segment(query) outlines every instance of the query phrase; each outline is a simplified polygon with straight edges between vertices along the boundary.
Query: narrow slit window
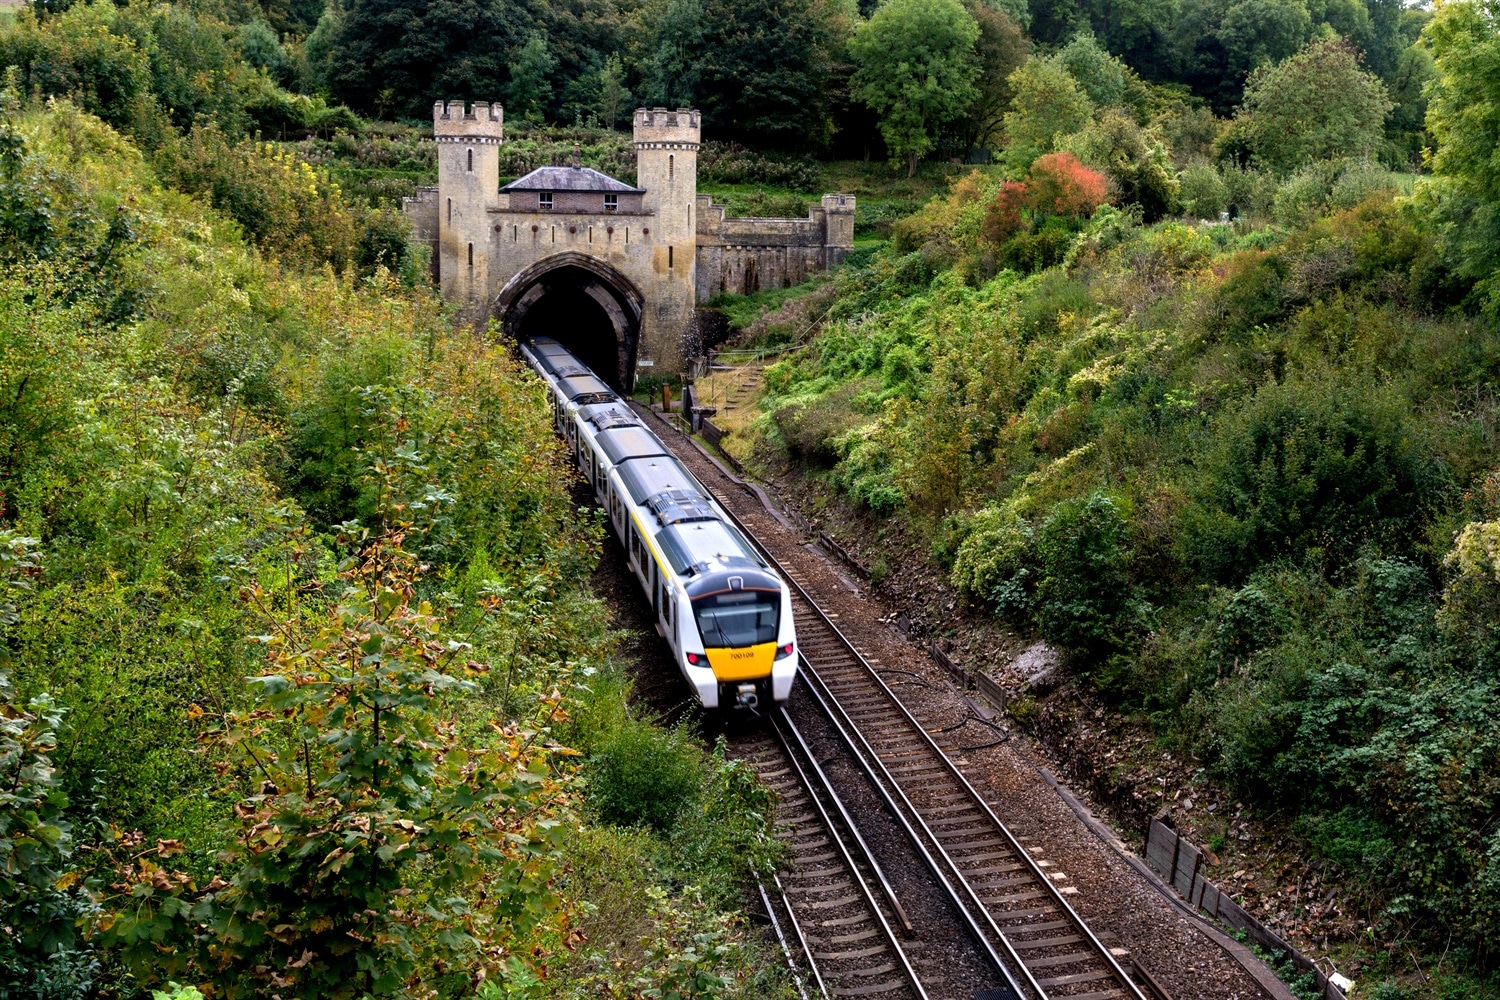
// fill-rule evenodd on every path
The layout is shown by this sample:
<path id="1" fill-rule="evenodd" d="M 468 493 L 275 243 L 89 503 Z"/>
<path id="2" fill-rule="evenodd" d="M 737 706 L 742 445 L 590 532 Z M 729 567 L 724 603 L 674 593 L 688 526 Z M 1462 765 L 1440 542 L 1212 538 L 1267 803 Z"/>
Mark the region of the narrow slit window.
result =
<path id="1" fill-rule="evenodd" d="M 603 196 L 604 202 L 604 210 L 607 212 L 613 212 L 618 210 L 618 195 L 614 194 L 606 194 Z"/>
<path id="2" fill-rule="evenodd" d="M 473 149 L 471 148 L 467 150 L 467 168 L 468 172 L 473 172 Z"/>
<path id="3" fill-rule="evenodd" d="M 452 205 L 452 199 L 448 198 L 446 201 L 446 209 L 447 221 L 451 223 L 453 214 Z"/>
<path id="4" fill-rule="evenodd" d="M 674 247 L 670 246 L 668 248 L 668 257 L 669 269 L 674 266 Z"/>
<path id="5" fill-rule="evenodd" d="M 669 154 L 669 179 L 673 178 L 675 174 L 675 154 Z"/>
<path id="6" fill-rule="evenodd" d="M 550 211 L 553 207 L 553 192 L 548 191 L 539 193 L 539 205 L 540 209 Z"/>
<path id="7" fill-rule="evenodd" d="M 471 269 L 474 264 L 474 246 L 472 242 L 467 245 L 468 261 L 468 265 Z"/>

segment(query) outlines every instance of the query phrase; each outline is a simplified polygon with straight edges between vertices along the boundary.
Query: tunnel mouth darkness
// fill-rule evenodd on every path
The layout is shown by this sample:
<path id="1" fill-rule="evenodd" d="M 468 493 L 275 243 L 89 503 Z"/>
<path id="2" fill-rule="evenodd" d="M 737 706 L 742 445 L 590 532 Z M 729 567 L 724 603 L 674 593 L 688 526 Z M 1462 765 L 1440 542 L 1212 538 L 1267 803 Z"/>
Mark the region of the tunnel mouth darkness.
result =
<path id="1" fill-rule="evenodd" d="M 617 391 L 628 392 L 634 381 L 640 322 L 640 297 L 628 280 L 603 263 L 587 259 L 578 261 L 550 258 L 514 277 L 501 292 L 496 305 L 505 334 L 522 342 L 545 335 L 560 342 Z"/>

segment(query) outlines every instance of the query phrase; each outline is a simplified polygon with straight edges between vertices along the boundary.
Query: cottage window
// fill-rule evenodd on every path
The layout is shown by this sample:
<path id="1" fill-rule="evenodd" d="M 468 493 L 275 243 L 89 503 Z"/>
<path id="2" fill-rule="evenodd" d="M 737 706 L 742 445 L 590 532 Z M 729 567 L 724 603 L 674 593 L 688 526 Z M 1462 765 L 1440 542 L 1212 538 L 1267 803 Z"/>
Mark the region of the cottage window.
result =
<path id="1" fill-rule="evenodd" d="M 614 194 L 604 194 L 604 208 L 606 212 L 612 212 L 618 210 L 618 195 Z"/>
<path id="2" fill-rule="evenodd" d="M 541 210 L 551 210 L 553 207 L 553 192 L 541 192 L 539 196 L 539 206 Z"/>

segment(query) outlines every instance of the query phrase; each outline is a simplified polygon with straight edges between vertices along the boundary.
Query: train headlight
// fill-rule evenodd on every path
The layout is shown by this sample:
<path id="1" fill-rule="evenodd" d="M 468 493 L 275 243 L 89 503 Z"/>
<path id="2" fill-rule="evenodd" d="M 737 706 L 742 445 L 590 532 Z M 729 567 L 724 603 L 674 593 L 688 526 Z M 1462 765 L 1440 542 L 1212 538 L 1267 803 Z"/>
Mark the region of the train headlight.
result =
<path id="1" fill-rule="evenodd" d="M 775 658 L 778 660 L 790 656 L 794 651 L 794 646 L 791 642 L 782 646 L 777 649 Z"/>
<path id="2" fill-rule="evenodd" d="M 706 657 L 702 654 L 687 651 L 684 655 L 688 664 L 696 666 L 706 662 Z"/>

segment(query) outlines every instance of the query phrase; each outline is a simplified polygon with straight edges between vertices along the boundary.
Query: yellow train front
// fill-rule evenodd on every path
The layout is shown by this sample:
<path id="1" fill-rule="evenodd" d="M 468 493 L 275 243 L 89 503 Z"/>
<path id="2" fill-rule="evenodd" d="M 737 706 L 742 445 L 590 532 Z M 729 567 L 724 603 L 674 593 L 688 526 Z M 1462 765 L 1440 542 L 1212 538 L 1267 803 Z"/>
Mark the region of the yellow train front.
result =
<path id="1" fill-rule="evenodd" d="M 705 708 L 750 711 L 788 699 L 796 674 L 796 640 L 789 590 L 695 479 L 623 401 L 555 341 L 539 339 L 522 346 L 521 355 L 549 386 L 557 427 L 609 517 L 610 524 L 626 549 L 629 566 L 651 603 L 658 631 L 665 637 L 684 676 Z"/>

